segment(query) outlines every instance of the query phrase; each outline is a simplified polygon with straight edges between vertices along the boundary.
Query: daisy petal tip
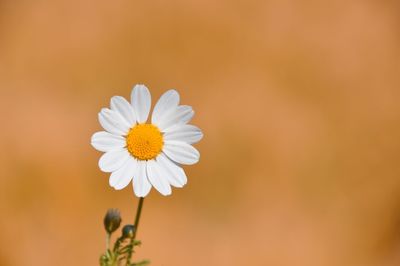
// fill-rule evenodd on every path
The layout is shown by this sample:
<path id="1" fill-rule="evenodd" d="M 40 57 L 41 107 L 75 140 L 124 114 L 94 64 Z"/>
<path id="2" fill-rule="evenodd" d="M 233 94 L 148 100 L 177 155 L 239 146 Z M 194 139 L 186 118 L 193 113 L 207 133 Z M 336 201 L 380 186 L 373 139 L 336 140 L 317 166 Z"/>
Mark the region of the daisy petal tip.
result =
<path id="1" fill-rule="evenodd" d="M 136 116 L 137 122 L 142 123 L 146 122 L 148 118 L 151 106 L 151 96 L 150 92 L 147 87 L 141 84 L 137 84 L 133 89 L 131 93 L 131 104 L 136 114 Z"/>
<path id="2" fill-rule="evenodd" d="M 115 184 L 116 186 L 115 182 L 115 179 L 112 178 L 113 173 L 111 173 L 111 175 L 109 177 L 109 186 L 115 189 Z"/>
<path id="3" fill-rule="evenodd" d="M 133 88 L 131 92 L 131 96 L 140 94 L 141 95 L 150 95 L 150 92 L 148 88 L 143 84 L 136 84 Z"/>
<path id="4" fill-rule="evenodd" d="M 167 192 L 160 193 L 162 192 L 159 193 L 162 194 L 164 196 L 168 196 L 172 195 L 172 191 L 169 191 Z"/>
<path id="5" fill-rule="evenodd" d="M 169 93 L 175 96 L 179 97 L 180 96 L 178 91 L 175 89 L 171 89 L 169 90 L 165 93 Z"/>
<path id="6" fill-rule="evenodd" d="M 107 172 L 102 166 L 102 164 L 101 166 L 99 162 L 98 166 L 101 171 L 107 173 Z"/>
<path id="7" fill-rule="evenodd" d="M 95 149 L 94 143 L 95 143 L 94 137 L 95 138 L 96 133 L 95 133 L 91 136 L 90 141 L 91 147 L 92 145 Z"/>
<path id="8" fill-rule="evenodd" d="M 147 86 L 146 86 L 143 84 L 139 84 L 141 83 L 134 85 L 133 89 L 147 89 L 148 90 Z"/>
<path id="9" fill-rule="evenodd" d="M 114 190 L 118 191 L 123 189 L 124 187 L 111 186 Z"/>
<path id="10" fill-rule="evenodd" d="M 196 143 L 203 139 L 204 135 L 202 131 L 199 129 L 198 136 L 195 142 L 192 143 Z"/>

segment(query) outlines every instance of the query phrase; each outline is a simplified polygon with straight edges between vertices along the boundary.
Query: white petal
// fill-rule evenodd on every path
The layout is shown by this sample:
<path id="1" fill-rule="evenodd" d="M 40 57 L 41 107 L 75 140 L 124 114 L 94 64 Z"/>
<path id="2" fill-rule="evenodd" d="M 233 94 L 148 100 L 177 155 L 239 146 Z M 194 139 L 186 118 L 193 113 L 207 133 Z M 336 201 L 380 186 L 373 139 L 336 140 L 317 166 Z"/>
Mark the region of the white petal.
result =
<path id="1" fill-rule="evenodd" d="M 107 132 L 103 131 L 99 132 L 97 132 L 92 135 L 91 141 L 91 145 L 96 149 L 103 152 L 106 152 L 114 150 L 118 150 L 126 146 L 126 142 L 125 138 L 121 136 L 117 136 Z"/>
<path id="2" fill-rule="evenodd" d="M 131 95 L 131 103 L 135 111 L 138 123 L 142 123 L 146 122 L 150 111 L 151 103 L 151 96 L 149 91 L 147 87 L 143 85 L 136 85 L 133 89 Z"/>
<path id="3" fill-rule="evenodd" d="M 163 148 L 163 152 L 172 160 L 176 162 L 176 163 L 189 165 L 197 163 L 199 161 L 200 155 L 198 151 L 192 146 L 189 144 L 183 142 L 177 141 L 165 141 L 164 147 Z"/>
<path id="4" fill-rule="evenodd" d="M 133 177 L 137 167 L 137 162 L 133 157 L 129 157 L 127 161 L 117 170 L 112 173 L 109 180 L 109 184 L 117 190 L 123 189 L 124 188 L 129 184 Z"/>
<path id="5" fill-rule="evenodd" d="M 120 96 L 115 96 L 111 98 L 111 104 L 110 102 L 111 109 L 120 114 L 126 121 L 129 125 L 133 126 L 136 122 L 136 116 L 134 111 L 132 107 L 126 99 Z"/>
<path id="6" fill-rule="evenodd" d="M 173 90 L 169 90 L 163 94 L 158 101 L 155 106 L 153 111 L 151 120 L 152 124 L 157 124 L 164 115 L 169 110 L 177 107 L 179 103 L 180 97 L 177 91 Z"/>
<path id="7" fill-rule="evenodd" d="M 176 108 L 169 111 L 164 115 L 163 116 L 161 120 L 156 124 L 161 131 L 164 132 L 170 127 L 179 124 L 185 124 L 189 122 L 193 116 L 194 112 L 190 106 L 182 105 Z"/>
<path id="8" fill-rule="evenodd" d="M 203 134 L 201 130 L 197 127 L 192 125 L 184 124 L 182 125 L 178 125 L 168 128 L 164 134 L 164 140 L 173 140 L 182 141 L 191 144 L 198 142 L 203 136 Z"/>
<path id="9" fill-rule="evenodd" d="M 162 168 L 165 173 L 165 175 L 167 179 L 172 186 L 178 187 L 182 187 L 187 183 L 187 179 L 186 174 L 185 174 L 183 169 L 174 163 L 169 159 L 162 153 L 156 159 L 159 164 Z"/>
<path id="10" fill-rule="evenodd" d="M 143 197 L 147 196 L 151 189 L 151 185 L 149 181 L 147 176 L 146 161 L 137 161 L 138 165 L 137 170 L 134 175 L 133 180 L 133 186 L 134 192 L 137 197 Z"/>
<path id="11" fill-rule="evenodd" d="M 169 183 L 165 176 L 165 173 L 158 163 L 154 160 L 151 160 L 147 161 L 147 172 L 150 183 L 155 187 L 155 189 L 159 191 L 162 195 L 166 196 L 171 194 L 171 188 Z"/>
<path id="12" fill-rule="evenodd" d="M 119 135 L 126 135 L 130 128 L 130 125 L 124 120 L 120 114 L 112 110 L 105 108 L 103 108 L 99 114 L 99 121 L 103 128 L 107 131 L 114 134 Z"/>
<path id="13" fill-rule="evenodd" d="M 104 172 L 112 172 L 120 168 L 126 161 L 129 157 L 130 155 L 128 151 L 124 148 L 119 150 L 109 151 L 107 152 L 102 155 L 99 161 L 99 165 L 100 169 Z"/>

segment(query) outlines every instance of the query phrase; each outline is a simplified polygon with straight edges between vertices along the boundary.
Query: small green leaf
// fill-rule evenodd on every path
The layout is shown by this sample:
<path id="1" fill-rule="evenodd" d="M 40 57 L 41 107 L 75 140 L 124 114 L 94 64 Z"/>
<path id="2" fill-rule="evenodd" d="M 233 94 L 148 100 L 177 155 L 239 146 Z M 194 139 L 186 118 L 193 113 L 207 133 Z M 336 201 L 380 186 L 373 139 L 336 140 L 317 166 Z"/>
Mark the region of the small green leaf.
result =
<path id="1" fill-rule="evenodd" d="M 144 260 L 142 261 L 130 264 L 130 266 L 145 266 L 150 264 L 150 261 L 148 260 Z"/>
<path id="2" fill-rule="evenodd" d="M 139 246 L 143 243 L 139 240 L 134 240 L 134 241 L 133 245 L 135 246 Z"/>

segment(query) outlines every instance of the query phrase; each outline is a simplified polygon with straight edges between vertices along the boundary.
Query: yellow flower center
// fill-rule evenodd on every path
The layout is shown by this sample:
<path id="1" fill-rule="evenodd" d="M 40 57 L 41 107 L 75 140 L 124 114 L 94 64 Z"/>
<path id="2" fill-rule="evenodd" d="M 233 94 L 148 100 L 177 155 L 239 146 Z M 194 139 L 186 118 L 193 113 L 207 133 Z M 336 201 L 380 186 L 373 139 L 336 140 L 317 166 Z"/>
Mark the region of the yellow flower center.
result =
<path id="1" fill-rule="evenodd" d="M 163 137 L 159 129 L 155 126 L 151 124 L 139 124 L 130 129 L 126 139 L 127 148 L 131 155 L 140 160 L 149 160 L 155 158 L 161 152 L 163 145 Z"/>

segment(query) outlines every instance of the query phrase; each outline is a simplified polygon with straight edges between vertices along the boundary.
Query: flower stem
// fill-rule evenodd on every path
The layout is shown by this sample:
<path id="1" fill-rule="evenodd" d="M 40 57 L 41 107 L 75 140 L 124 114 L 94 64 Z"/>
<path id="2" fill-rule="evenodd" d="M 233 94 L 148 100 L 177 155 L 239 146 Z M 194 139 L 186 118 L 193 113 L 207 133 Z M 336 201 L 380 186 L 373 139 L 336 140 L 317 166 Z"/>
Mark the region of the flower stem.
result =
<path id="1" fill-rule="evenodd" d="M 131 243 L 130 241 L 131 248 L 128 254 L 127 261 L 127 265 L 130 265 L 131 261 L 132 254 L 133 252 L 136 235 L 138 230 L 141 213 L 143 205 L 144 197 L 140 197 L 137 208 L 135 220 L 134 224 L 135 228 L 133 235 L 132 239 L 131 237 Z"/>
<path id="2" fill-rule="evenodd" d="M 110 242 L 111 234 L 109 233 L 107 233 L 106 238 L 106 250 L 107 252 L 110 248 Z"/>
<path id="3" fill-rule="evenodd" d="M 138 230 L 140 218 L 143 204 L 144 198 L 145 197 L 141 197 L 139 200 L 138 206 L 135 219 L 135 224 L 134 222 L 135 229 L 133 239 L 134 240 L 136 236 L 136 234 Z"/>

